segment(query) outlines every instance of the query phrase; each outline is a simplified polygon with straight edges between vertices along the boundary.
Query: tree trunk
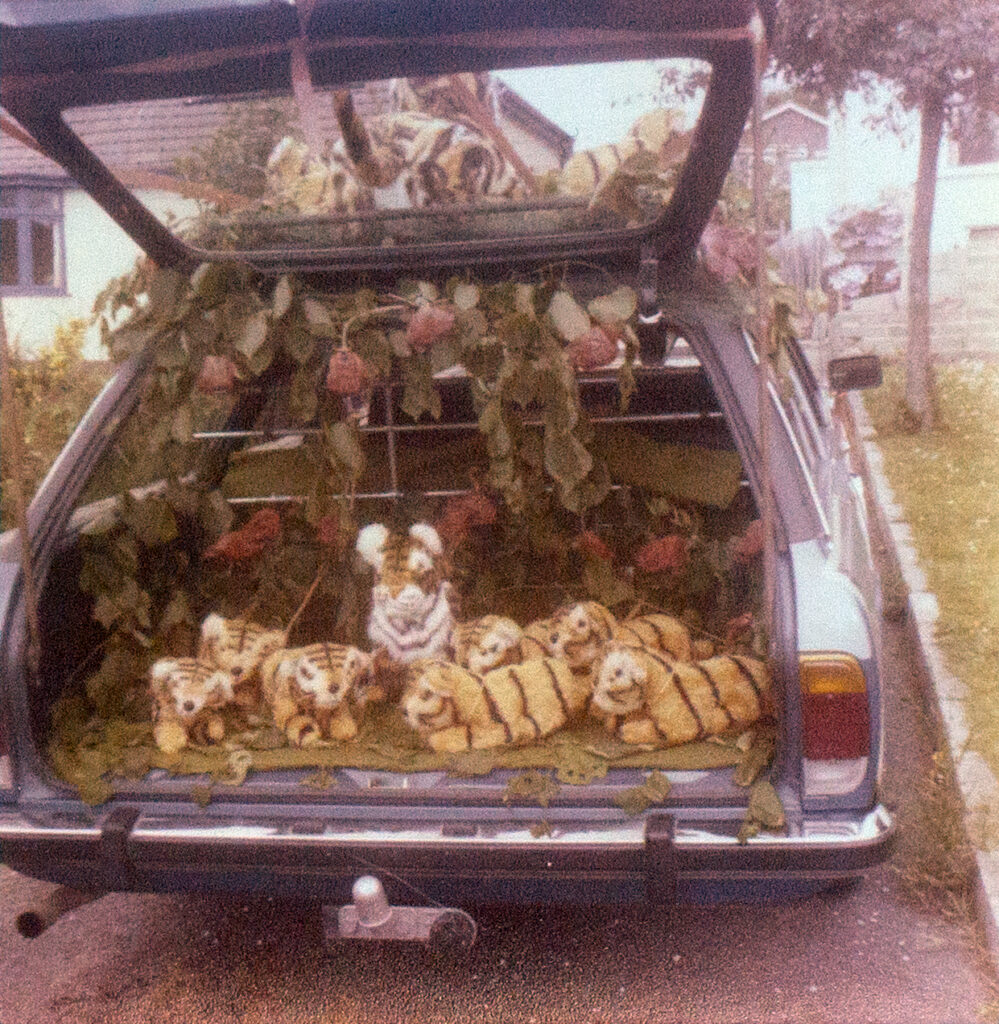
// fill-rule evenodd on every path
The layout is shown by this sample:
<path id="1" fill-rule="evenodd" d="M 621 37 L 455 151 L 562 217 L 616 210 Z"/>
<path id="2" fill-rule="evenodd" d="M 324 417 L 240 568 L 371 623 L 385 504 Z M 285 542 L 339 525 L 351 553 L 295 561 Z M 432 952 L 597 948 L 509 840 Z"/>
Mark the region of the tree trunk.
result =
<path id="1" fill-rule="evenodd" d="M 906 403 L 924 431 L 932 429 L 936 419 L 936 404 L 931 362 L 930 325 L 930 242 L 937 173 L 938 156 L 945 118 L 944 97 L 932 89 L 924 94 L 921 112 L 920 147 L 909 248 L 908 325 L 908 344 L 906 356 Z"/>

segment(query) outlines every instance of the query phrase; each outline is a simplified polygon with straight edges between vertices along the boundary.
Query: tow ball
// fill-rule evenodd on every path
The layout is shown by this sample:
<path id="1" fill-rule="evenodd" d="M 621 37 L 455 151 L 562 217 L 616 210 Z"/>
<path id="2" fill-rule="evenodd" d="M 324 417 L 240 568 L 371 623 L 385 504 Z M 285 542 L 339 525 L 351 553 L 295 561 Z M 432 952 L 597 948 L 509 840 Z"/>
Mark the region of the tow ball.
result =
<path id="1" fill-rule="evenodd" d="M 365 939 L 420 942 L 435 950 L 459 953 L 468 950 L 474 942 L 477 934 L 477 926 L 473 918 L 463 910 L 447 907 L 393 906 L 389 904 L 381 881 L 373 875 L 358 877 L 352 887 L 352 903 L 339 907 L 328 905 L 323 907 L 324 934 L 328 943 L 350 939 Z"/>

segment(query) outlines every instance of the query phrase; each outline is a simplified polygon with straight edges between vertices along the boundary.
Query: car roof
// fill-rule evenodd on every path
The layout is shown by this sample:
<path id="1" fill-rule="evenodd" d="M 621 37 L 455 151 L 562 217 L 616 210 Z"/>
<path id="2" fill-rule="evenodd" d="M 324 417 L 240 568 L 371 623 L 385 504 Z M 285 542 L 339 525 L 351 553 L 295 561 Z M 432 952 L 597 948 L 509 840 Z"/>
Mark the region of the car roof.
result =
<path id="1" fill-rule="evenodd" d="M 663 215 L 644 234 L 661 256 L 691 255 L 713 208 L 750 108 L 759 25 L 772 23 L 773 0 L 505 0 L 229 0 L 0 0 L 0 96 L 4 106 L 37 141 L 44 153 L 62 166 L 158 263 L 194 265 L 201 257 L 159 224 L 66 126 L 59 113 L 69 107 L 195 95 L 231 96 L 291 90 L 291 50 L 304 48 L 314 86 L 328 88 L 363 79 L 668 56 L 700 57 L 712 63 L 715 72 L 701 121 L 709 125 L 695 134 L 685 170 Z"/>

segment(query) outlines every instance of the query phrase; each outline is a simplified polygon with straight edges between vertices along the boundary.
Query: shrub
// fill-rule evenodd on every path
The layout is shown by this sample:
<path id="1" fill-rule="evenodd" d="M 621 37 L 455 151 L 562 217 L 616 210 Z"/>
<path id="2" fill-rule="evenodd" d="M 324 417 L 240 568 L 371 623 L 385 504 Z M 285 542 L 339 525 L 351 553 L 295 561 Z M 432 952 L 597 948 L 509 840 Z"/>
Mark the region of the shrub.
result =
<path id="1" fill-rule="evenodd" d="M 12 380 L 21 410 L 25 438 L 23 474 L 26 496 L 31 497 L 87 409 L 111 374 L 110 364 L 85 360 L 82 355 L 86 325 L 86 320 L 76 319 L 56 328 L 52 342 L 31 359 L 14 352 L 11 357 Z M 9 438 L 4 437 L 0 467 L 2 486 L 0 493 L 0 523 L 5 530 L 17 524 L 8 484 L 12 473 Z"/>

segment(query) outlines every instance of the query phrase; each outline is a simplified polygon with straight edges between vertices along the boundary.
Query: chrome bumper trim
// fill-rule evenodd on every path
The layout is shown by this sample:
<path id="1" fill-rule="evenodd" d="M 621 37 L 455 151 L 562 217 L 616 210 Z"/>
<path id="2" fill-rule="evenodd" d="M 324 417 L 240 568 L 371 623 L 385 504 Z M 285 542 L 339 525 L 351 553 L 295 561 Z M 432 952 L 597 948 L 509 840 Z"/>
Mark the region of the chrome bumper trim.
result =
<path id="1" fill-rule="evenodd" d="M 526 826 L 505 827 L 494 822 L 437 822 L 408 827 L 371 828 L 368 823 L 351 824 L 283 821 L 260 822 L 200 820 L 189 814 L 141 814 L 127 836 L 128 847 L 138 853 L 145 843 L 233 844 L 243 846 L 259 843 L 305 846 L 370 846 L 383 843 L 414 848 L 426 846 L 468 849 L 525 846 L 538 850 L 597 846 L 612 850 L 637 850 L 645 846 L 645 818 L 638 818 L 622 823 L 550 823 L 551 833 L 539 835 Z M 879 806 L 857 820 L 806 819 L 800 832 L 794 835 L 759 834 L 740 845 L 734 836 L 678 823 L 674 841 L 677 848 L 807 849 L 864 846 L 879 843 L 893 828 L 893 820 L 885 808 Z M 102 834 L 100 819 L 88 826 L 34 821 L 14 809 L 0 811 L 0 841 L 98 841 Z"/>

